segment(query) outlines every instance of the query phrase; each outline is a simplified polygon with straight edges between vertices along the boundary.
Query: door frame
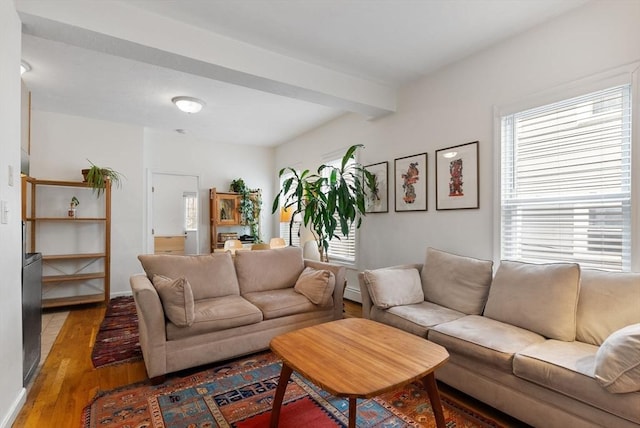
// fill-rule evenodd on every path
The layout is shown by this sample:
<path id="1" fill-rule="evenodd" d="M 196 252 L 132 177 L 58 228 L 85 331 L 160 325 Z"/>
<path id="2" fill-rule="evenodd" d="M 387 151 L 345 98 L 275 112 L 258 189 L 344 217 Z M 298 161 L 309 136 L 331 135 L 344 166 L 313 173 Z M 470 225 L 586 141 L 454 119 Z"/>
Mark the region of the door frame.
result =
<path id="1" fill-rule="evenodd" d="M 201 176 L 198 174 L 187 173 L 172 171 L 157 170 L 147 169 L 145 188 L 145 206 L 144 243 L 143 247 L 146 254 L 153 254 L 154 250 L 153 217 L 153 177 L 155 174 L 162 175 L 170 175 L 182 177 L 194 177 L 196 180 L 196 188 L 192 190 L 198 195 L 198 230 L 196 238 L 196 244 L 197 254 L 202 254 L 202 249 L 200 245 L 201 241 L 201 236 L 203 229 L 203 219 L 204 215 L 203 208 L 203 197 L 200 188 Z"/>

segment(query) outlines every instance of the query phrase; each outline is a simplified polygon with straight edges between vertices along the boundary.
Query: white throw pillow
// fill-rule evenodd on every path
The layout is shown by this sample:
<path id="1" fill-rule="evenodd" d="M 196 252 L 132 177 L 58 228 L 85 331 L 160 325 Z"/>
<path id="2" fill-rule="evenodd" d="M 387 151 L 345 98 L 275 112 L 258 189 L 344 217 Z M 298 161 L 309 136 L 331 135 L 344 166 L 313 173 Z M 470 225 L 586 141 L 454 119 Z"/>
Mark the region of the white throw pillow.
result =
<path id="1" fill-rule="evenodd" d="M 610 393 L 624 393 L 640 391 L 640 322 L 623 328 L 611 334 L 604 342 L 597 351 L 595 359 L 595 376 L 600 385 L 607 389 Z"/>
<path id="2" fill-rule="evenodd" d="M 405 305 L 420 303 L 424 301 L 424 294 L 422 287 L 419 271 L 414 268 L 383 268 L 385 269 L 368 270 L 363 272 L 364 280 L 372 300 L 375 306 L 382 309 L 386 309 L 394 306 Z"/>

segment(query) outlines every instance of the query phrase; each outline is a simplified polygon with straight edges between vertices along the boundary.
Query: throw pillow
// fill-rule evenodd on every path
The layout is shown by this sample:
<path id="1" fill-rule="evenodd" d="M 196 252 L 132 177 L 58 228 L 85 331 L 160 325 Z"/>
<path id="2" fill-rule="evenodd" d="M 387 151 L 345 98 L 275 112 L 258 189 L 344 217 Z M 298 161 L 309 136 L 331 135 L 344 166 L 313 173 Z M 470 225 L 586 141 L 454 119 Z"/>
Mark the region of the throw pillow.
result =
<path id="1" fill-rule="evenodd" d="M 307 266 L 300 275 L 294 287 L 294 290 L 308 298 L 311 302 L 322 307 L 331 306 L 333 299 L 333 292 L 335 288 L 335 277 L 333 273 L 327 270 L 317 270 Z"/>
<path id="2" fill-rule="evenodd" d="M 493 280 L 484 313 L 487 317 L 523 328 L 537 333 L 548 338 L 566 341 L 574 341 L 576 334 L 576 317 L 580 275 L 579 265 L 570 263 L 536 264 L 508 261 L 502 261 Z"/>
<path id="3" fill-rule="evenodd" d="M 423 289 L 426 300 L 451 309 L 470 315 L 481 315 L 486 303 L 493 276 L 493 261 L 460 256 L 431 248 L 427 248 L 425 263 L 421 273 Z"/>
<path id="4" fill-rule="evenodd" d="M 640 391 L 640 323 L 627 326 L 611 334 L 598 349 L 595 359 L 595 377 L 600 385 L 612 393 L 624 393 Z"/>
<path id="5" fill-rule="evenodd" d="M 363 271 L 363 277 L 373 303 L 377 307 L 383 309 L 387 309 L 394 306 L 405 305 L 420 303 L 424 301 L 424 295 L 418 270 L 414 268 L 382 268 L 384 269 L 369 270 Z"/>
<path id="6" fill-rule="evenodd" d="M 154 275 L 152 281 L 160 297 L 165 314 L 170 321 L 177 326 L 182 327 L 192 326 L 195 316 L 195 308 L 193 295 L 191 287 L 188 281 L 183 277 L 175 279 L 168 278 L 160 275 Z"/>

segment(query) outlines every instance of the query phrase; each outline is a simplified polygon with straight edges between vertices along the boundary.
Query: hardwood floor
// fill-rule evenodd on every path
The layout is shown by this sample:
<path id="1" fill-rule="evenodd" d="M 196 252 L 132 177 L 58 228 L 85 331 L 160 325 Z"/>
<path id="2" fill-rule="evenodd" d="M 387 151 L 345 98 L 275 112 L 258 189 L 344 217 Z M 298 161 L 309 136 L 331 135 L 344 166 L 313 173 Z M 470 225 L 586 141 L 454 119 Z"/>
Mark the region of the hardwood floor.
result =
<path id="1" fill-rule="evenodd" d="M 96 305 L 71 310 L 46 360 L 29 390 L 26 402 L 13 425 L 14 428 L 29 427 L 46 428 L 80 427 L 83 410 L 100 391 L 105 391 L 148 379 L 143 361 L 128 363 L 95 369 L 91 362 L 91 354 L 94 338 L 104 317 L 105 309 L 104 305 Z M 526 426 L 491 408 L 445 385 L 438 386 L 468 405 L 490 415 L 506 427 L 519 427 Z M 344 309 L 345 317 L 362 317 L 362 308 L 360 304 L 345 300 Z"/>
<path id="2" fill-rule="evenodd" d="M 105 313 L 105 305 L 100 305 L 71 310 L 49 354 L 28 393 L 27 400 L 12 427 L 81 427 L 81 418 L 83 409 L 100 390 L 107 390 L 147 379 L 143 361 L 95 369 L 91 362 L 91 347 Z"/>

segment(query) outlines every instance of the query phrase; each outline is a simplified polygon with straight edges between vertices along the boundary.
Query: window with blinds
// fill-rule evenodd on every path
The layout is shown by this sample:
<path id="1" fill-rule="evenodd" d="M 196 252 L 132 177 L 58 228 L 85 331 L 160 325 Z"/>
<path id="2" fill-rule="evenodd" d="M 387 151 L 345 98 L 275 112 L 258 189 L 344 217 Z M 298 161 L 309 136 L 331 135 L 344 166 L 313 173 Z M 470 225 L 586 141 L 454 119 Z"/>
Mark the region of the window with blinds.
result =
<path id="1" fill-rule="evenodd" d="M 620 271 L 631 270 L 631 86 L 625 85 L 501 117 L 501 258 L 541 263 L 563 261 L 580 263 L 584 267 Z"/>

